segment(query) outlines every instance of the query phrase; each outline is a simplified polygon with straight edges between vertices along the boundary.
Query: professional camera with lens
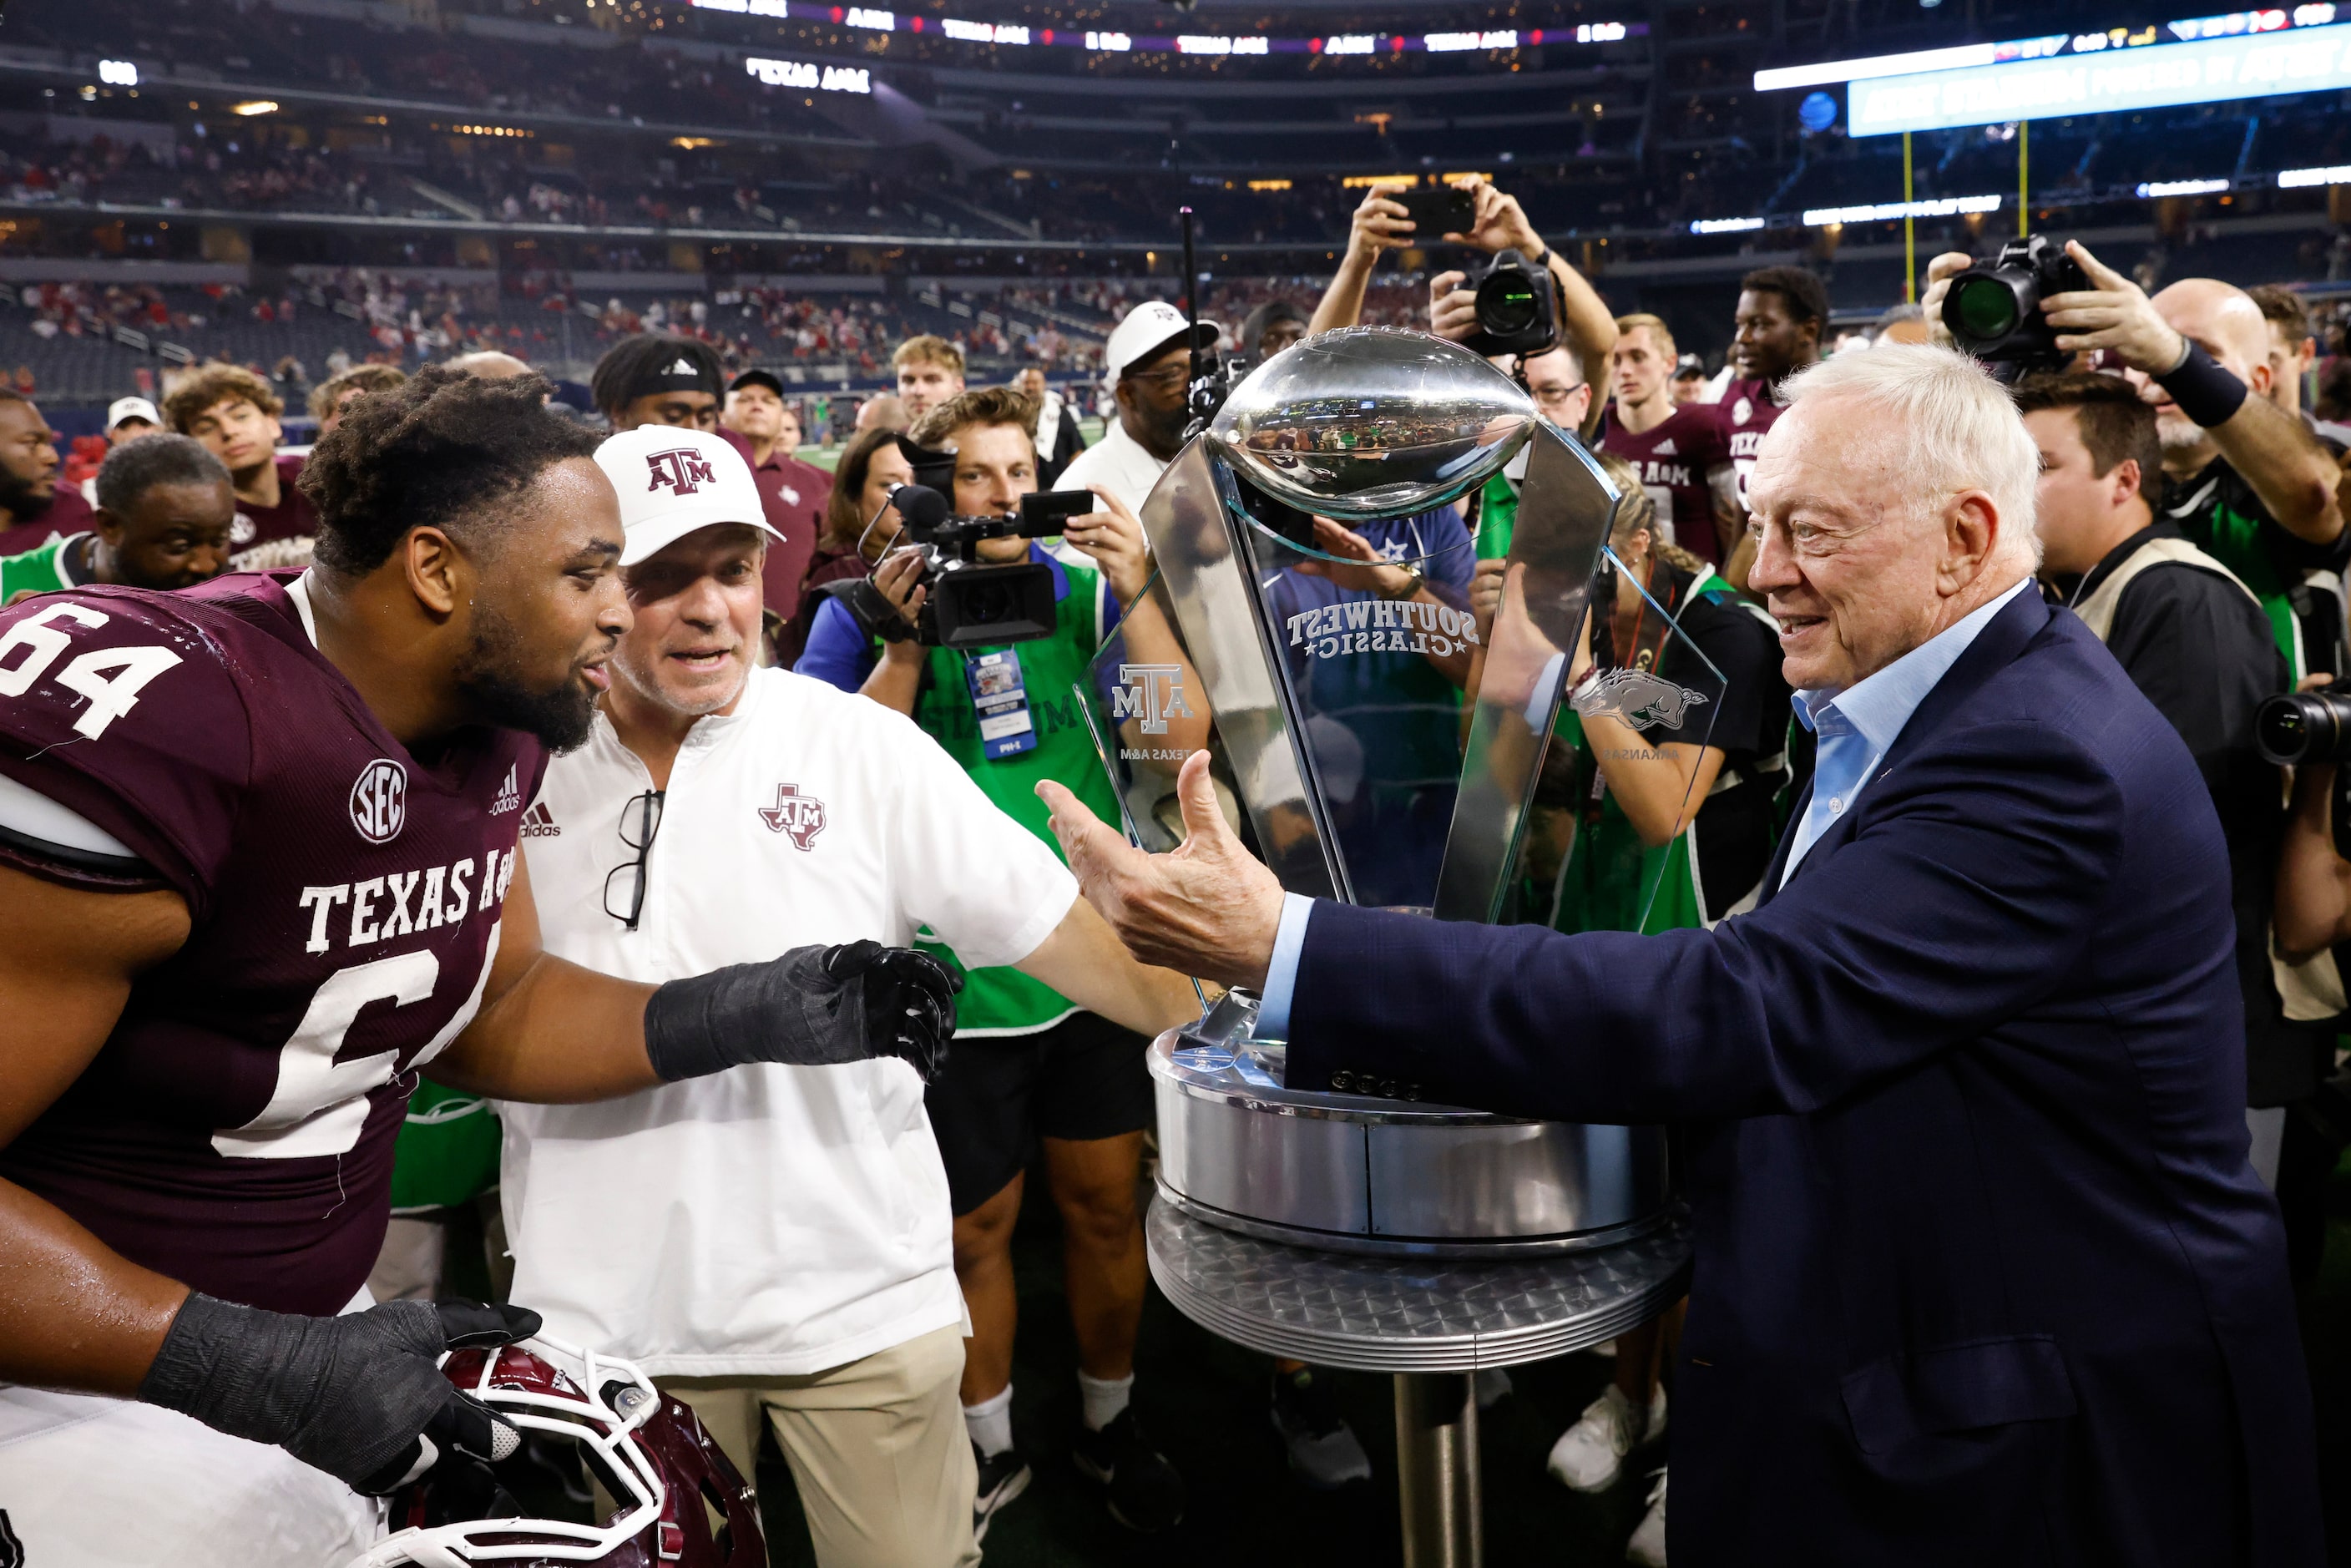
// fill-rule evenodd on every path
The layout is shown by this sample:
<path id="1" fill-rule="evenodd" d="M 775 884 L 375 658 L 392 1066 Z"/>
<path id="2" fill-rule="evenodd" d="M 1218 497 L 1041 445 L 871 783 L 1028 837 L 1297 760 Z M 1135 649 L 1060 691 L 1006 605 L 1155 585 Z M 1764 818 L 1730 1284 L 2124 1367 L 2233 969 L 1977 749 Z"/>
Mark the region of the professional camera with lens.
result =
<path id="1" fill-rule="evenodd" d="M 2255 713 L 2255 737 L 2260 752 L 2268 762 L 2279 766 L 2340 762 L 2351 758 L 2351 690 L 2338 691 L 2330 688 L 2278 695 L 2266 700 Z"/>
<path id="2" fill-rule="evenodd" d="M 2041 301 L 2053 295 L 2090 289 L 2092 285 L 2082 268 L 2057 242 L 2039 235 L 2007 242 L 1991 264 L 1978 263 L 1950 279 L 1941 309 L 1941 319 L 1959 349 L 1989 366 L 2001 381 L 2013 382 L 2032 371 L 2062 370 L 2073 356 L 2056 348 L 2057 332 L 2041 310 Z"/>
<path id="3" fill-rule="evenodd" d="M 1464 346 L 1479 354 L 1531 356 L 1549 351 L 1559 340 L 1556 284 L 1547 267 L 1535 265 L 1516 249 L 1504 249 L 1466 274 L 1463 287 L 1474 292 L 1477 330 L 1464 340 Z"/>
<path id="4" fill-rule="evenodd" d="M 1021 497 L 1018 511 L 998 517 L 952 517 L 946 496 L 924 485 L 903 485 L 893 489 L 892 501 L 903 524 L 902 538 L 925 551 L 925 561 L 917 581 L 927 595 L 912 628 L 867 578 L 828 586 L 868 635 L 956 649 L 1019 643 L 1050 635 L 1057 624 L 1053 574 L 1048 566 L 1033 560 L 990 564 L 977 559 L 977 546 L 984 540 L 1006 538 L 1035 538 L 1060 535 L 1068 518 L 1094 511 L 1100 504 L 1090 491 L 1034 493 Z"/>

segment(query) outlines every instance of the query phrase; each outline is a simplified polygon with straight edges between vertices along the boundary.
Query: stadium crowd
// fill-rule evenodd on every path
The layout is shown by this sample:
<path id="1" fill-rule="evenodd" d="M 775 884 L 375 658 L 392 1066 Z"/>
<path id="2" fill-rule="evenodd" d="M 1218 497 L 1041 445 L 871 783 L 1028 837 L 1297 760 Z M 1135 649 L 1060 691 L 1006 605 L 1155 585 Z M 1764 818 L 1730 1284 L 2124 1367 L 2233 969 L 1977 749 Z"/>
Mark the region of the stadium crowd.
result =
<path id="1" fill-rule="evenodd" d="M 487 1268 L 517 1305 L 646 1366 L 748 1477 L 763 1428 L 783 1448 L 825 1563 L 965 1563 L 1031 1477 L 1010 1413 L 1016 1305 L 1009 1251 L 1028 1172 L 1040 1171 L 1063 1220 L 1078 1466 L 1122 1526 L 1166 1531 L 1201 1495 L 1151 1439 L 1133 1367 L 1145 1281 L 1137 1186 L 1152 1112 L 1143 1040 L 1191 1012 L 1189 983 L 1131 958 L 1070 884 L 1033 784 L 1051 779 L 1118 819 L 1088 727 L 1061 702 L 1111 634 L 1173 665 L 1185 656 L 1155 607 L 1139 512 L 1187 435 L 1196 348 L 1259 361 L 1313 334 L 1375 325 L 1468 339 L 1479 327 L 1462 274 L 1379 270 L 1415 239 L 1396 190 L 1375 187 L 1356 210 L 1337 279 L 1219 281 L 1195 327 L 1144 285 L 1103 280 L 1014 285 L 955 335 L 916 329 L 904 296 L 827 302 L 768 283 L 684 301 L 596 299 L 555 271 L 522 280 L 530 308 L 592 320 L 596 357 L 581 408 L 540 402 L 544 336 L 506 315 L 496 289 L 371 271 L 314 272 L 284 294 L 75 282 L 26 286 L 19 302 L 44 338 L 189 331 L 219 316 L 286 322 L 323 311 L 364 323 L 374 350 L 319 364 L 174 366 L 109 409 L 102 459 L 71 469 L 26 386 L 0 394 L 0 604 L 94 585 L 187 591 L 226 573 L 355 562 L 341 517 L 366 514 L 381 464 L 438 464 L 519 497 L 465 448 L 460 416 L 524 422 L 556 471 L 589 457 L 616 482 L 632 627 L 551 764 L 497 754 L 524 841 L 496 878 L 499 897 L 534 896 L 548 952 L 622 981 L 665 988 L 799 944 L 913 941 L 961 988 L 956 1049 L 925 1085 L 882 1061 L 839 1079 L 808 1055 L 700 1063 L 596 1104 L 605 1086 L 520 1093 L 471 1046 L 418 1078 L 384 1168 L 392 1220 L 366 1281 L 377 1302 L 430 1301 L 490 1213 Z M 2260 703 L 2351 675 L 2343 581 L 2351 547 L 2336 483 L 2351 450 L 2350 306 L 2190 277 L 2149 290 L 2076 251 L 2092 282 L 2063 319 L 2081 362 L 2014 389 L 2040 457 L 2041 594 L 2076 610 L 2187 740 L 2227 826 L 2252 1074 L 2244 1102 L 2256 1167 L 2284 1211 L 2297 1281 L 2315 1276 L 2331 1145 L 2305 1108 L 2332 1080 L 2349 865 L 2335 854 L 2331 769 L 2281 773 L 2253 744 Z M 1769 265 L 1740 279 L 1727 359 L 1703 364 L 1655 313 L 1614 314 L 1509 193 L 1473 177 L 1471 248 L 1541 258 L 1562 329 L 1543 350 L 1496 357 L 1549 423 L 1590 444 L 1619 488 L 1614 600 L 1596 610 L 1575 676 L 1637 666 L 1711 693 L 1709 740 L 1689 746 L 1585 704 L 1562 721 L 1589 742 L 1538 799 L 1529 852 L 1530 918 L 1567 930 L 1710 926 L 1751 899 L 1813 761 L 1757 592 L 1747 485 L 1786 382 L 1826 359 L 1949 338 L 1940 309 L 1961 256 L 1937 260 L 1922 304 L 1841 332 L 1816 270 Z M 897 489 L 921 477 L 959 515 L 1004 516 L 1042 486 L 1092 494 L 1054 540 L 989 539 L 982 556 L 1048 572 L 1058 619 L 1009 665 L 1021 724 L 996 728 L 995 651 L 946 651 L 913 638 L 927 592 Z M 1301 609 L 1382 599 L 1494 616 L 1520 485 L 1501 474 L 1403 536 L 1317 522 L 1326 562 L 1297 581 Z M 325 153 L 85 144 L 9 162 L 16 191 L 77 199 L 149 174 L 204 204 L 379 201 L 379 185 Z M 1559 1437 L 1549 1465 L 1564 1486 L 1599 1492 L 1665 1452 L 1676 1312 L 1615 1340 L 1614 1383 Z M 1267 1407 L 1303 1484 L 1353 1485 L 1371 1466 L 1311 1366 L 1268 1366 Z M 507 86 L 494 61 L 445 52 L 403 60 L 389 84 L 601 112 L 601 97 L 558 81 Z M 649 1299 L 597 1251 L 613 1226 L 695 1212 L 708 1227 L 676 1245 L 674 1293 Z M 1578 839 L 1688 859 L 1681 907 L 1635 907 Z M 594 193 L 492 183 L 463 186 L 465 198 L 558 222 L 610 210 Z M 883 895 L 807 870 L 824 833 L 909 871 Z M 896 381 L 859 407 L 798 397 L 793 366 L 825 361 Z M 1482 678 L 1468 653 L 1413 672 L 1448 716 Z M 695 885 L 694 869 L 755 865 L 795 894 Z M 299 612 L 322 649 L 356 612 L 313 589 Z M 1628 1551 L 1666 1562 L 1664 1470 Z M 1053 392 L 1019 367 L 1100 370 L 1096 396 Z M 37 1183 L 47 1143 L 27 1137 L 0 1171 Z M 741 1283 L 747 1258 L 797 1281 L 780 1295 Z M 721 821 L 717 780 L 765 797 Z M 691 73 L 643 89 L 700 99 L 714 84 Z M 316 948 L 360 908 L 318 905 Z M 384 1476 L 329 1445 L 347 1482 Z M 319 444 L 285 442 L 298 403 Z M 413 505 L 455 507 L 419 478 Z"/>

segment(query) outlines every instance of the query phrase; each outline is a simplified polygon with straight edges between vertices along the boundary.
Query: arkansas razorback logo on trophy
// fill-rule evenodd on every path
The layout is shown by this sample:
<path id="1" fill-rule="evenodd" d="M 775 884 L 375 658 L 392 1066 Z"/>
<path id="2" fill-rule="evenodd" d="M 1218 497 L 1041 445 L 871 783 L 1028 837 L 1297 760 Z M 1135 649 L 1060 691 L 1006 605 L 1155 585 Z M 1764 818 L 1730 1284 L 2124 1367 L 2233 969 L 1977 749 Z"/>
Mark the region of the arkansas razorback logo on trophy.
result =
<path id="1" fill-rule="evenodd" d="M 795 847 L 802 851 L 810 850 L 814 837 L 826 826 L 826 807 L 820 800 L 800 795 L 796 785 L 785 783 L 778 785 L 776 802 L 773 806 L 758 808 L 758 814 L 771 831 L 789 834 Z"/>

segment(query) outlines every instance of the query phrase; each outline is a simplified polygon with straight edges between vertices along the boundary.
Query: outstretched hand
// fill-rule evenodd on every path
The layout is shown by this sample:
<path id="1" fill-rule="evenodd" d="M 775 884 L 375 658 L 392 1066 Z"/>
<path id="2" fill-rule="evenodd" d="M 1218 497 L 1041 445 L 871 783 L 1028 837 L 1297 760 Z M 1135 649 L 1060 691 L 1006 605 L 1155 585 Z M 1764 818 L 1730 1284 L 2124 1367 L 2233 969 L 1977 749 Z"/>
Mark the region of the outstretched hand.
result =
<path id="1" fill-rule="evenodd" d="M 1040 782 L 1036 791 L 1051 810 L 1050 824 L 1084 894 L 1137 958 L 1195 977 L 1256 988 L 1264 985 L 1281 915 L 1283 893 L 1274 875 L 1245 851 L 1218 808 L 1206 750 L 1186 758 L 1176 783 L 1186 840 L 1176 851 L 1156 856 L 1137 849 L 1092 813 L 1068 789 L 1050 781 Z"/>

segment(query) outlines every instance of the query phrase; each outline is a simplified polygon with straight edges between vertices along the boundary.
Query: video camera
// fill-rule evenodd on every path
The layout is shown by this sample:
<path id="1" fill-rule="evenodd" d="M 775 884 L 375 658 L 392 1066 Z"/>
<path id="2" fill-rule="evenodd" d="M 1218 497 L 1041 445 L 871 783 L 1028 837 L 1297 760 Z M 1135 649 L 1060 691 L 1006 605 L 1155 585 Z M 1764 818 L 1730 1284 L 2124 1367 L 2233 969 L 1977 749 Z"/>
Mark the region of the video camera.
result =
<path id="1" fill-rule="evenodd" d="M 2041 310 L 2041 302 L 2051 295 L 2088 289 L 2093 286 L 2078 263 L 2045 235 L 2007 241 L 1991 264 L 1977 263 L 1951 278 L 1941 308 L 1941 319 L 1959 350 L 1981 361 L 2003 382 L 2013 382 L 2034 371 L 2062 370 L 2074 356 L 2056 348 L 2057 332 Z"/>
<path id="2" fill-rule="evenodd" d="M 1465 348 L 1486 356 L 1510 354 L 1524 358 L 1550 351 L 1559 341 L 1556 283 L 1547 267 L 1535 265 L 1516 249 L 1504 249 L 1466 273 L 1463 286 L 1474 292 L 1478 329 L 1463 341 Z"/>
<path id="3" fill-rule="evenodd" d="M 902 538 L 925 552 L 925 563 L 917 581 L 927 596 L 911 628 L 867 577 L 831 588 L 864 632 L 895 643 L 912 639 L 922 645 L 958 649 L 1017 643 L 1050 636 L 1058 625 L 1052 570 L 1039 561 L 982 563 L 977 547 L 984 540 L 1006 538 L 1031 538 L 1059 536 L 1069 517 L 1092 512 L 1101 505 L 1090 491 L 1044 492 L 1022 496 L 1017 512 L 997 517 L 952 515 L 946 496 L 925 485 L 895 486 L 891 497 L 903 525 Z"/>

